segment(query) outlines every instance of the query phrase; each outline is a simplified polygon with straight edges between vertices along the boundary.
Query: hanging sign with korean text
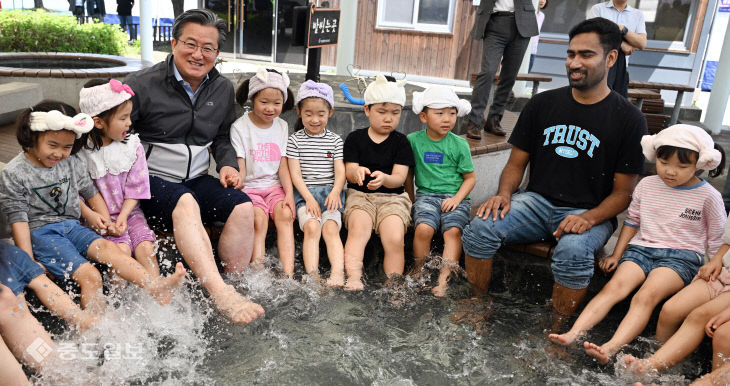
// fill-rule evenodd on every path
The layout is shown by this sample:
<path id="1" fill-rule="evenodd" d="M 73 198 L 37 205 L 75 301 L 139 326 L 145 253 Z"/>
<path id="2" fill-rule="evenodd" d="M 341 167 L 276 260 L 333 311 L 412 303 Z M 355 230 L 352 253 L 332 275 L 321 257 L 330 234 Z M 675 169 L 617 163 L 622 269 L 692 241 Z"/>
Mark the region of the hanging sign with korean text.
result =
<path id="1" fill-rule="evenodd" d="M 332 46 L 337 44 L 340 18 L 340 9 L 328 9 L 311 7 L 309 14 L 309 18 L 307 36 L 307 48 L 314 48 L 328 46 Z"/>

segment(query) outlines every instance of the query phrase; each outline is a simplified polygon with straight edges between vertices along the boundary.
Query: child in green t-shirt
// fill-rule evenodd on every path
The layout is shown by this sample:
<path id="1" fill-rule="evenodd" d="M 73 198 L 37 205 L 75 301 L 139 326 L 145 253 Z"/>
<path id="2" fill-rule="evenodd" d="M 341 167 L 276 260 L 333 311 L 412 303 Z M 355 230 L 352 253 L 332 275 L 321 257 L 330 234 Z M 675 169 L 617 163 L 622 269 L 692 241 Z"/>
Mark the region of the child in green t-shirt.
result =
<path id="1" fill-rule="evenodd" d="M 453 90 L 446 86 L 431 86 L 423 92 L 413 92 L 413 110 L 427 126 L 426 130 L 411 133 L 407 137 L 411 145 L 416 167 L 410 172 L 406 188 L 413 203 L 415 230 L 413 245 L 413 255 L 416 263 L 413 272 L 422 272 L 424 262 L 429 254 L 434 233 L 439 230 L 443 233 L 444 248 L 438 282 L 432 291 L 435 296 L 444 297 L 448 286 L 448 280 L 453 268 L 457 267 L 462 251 L 461 237 L 463 227 L 469 222 L 471 209 L 469 194 L 475 185 L 476 179 L 469 146 L 466 140 L 452 133 L 457 117 L 467 115 L 471 109 L 469 101 L 459 99 Z M 413 188 L 413 174 L 417 190 L 414 199 Z"/>

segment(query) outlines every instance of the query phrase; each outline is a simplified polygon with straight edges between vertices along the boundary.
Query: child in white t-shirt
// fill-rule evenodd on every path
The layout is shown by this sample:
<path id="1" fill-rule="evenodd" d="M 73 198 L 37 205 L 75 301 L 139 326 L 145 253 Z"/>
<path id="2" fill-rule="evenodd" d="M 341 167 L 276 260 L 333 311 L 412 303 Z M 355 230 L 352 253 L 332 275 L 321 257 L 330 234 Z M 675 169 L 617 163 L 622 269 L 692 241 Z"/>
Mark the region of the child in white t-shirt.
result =
<path id="1" fill-rule="evenodd" d="M 294 245 L 293 222 L 295 209 L 292 184 L 286 160 L 286 147 L 288 136 L 288 124 L 278 115 L 293 108 L 294 100 L 293 95 L 289 89 L 289 79 L 287 75 L 274 70 L 260 69 L 254 76 L 240 85 L 236 93 L 236 100 L 241 106 L 249 99 L 253 105 L 253 111 L 243 114 L 231 127 L 231 142 L 236 152 L 240 171 L 244 183 L 243 192 L 249 196 L 254 206 L 254 246 L 252 262 L 262 263 L 265 251 L 265 241 L 269 219 L 274 221 L 277 232 L 277 246 L 283 272 L 291 278 L 294 273 Z"/>

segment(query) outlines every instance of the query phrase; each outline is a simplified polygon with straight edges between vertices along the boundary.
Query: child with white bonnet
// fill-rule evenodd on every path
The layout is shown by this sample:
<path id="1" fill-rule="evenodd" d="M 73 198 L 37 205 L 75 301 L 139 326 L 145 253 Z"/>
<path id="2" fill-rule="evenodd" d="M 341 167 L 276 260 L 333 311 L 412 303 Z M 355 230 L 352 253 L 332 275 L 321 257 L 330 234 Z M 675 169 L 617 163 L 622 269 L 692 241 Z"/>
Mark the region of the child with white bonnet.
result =
<path id="1" fill-rule="evenodd" d="M 365 248 L 373 230 L 379 234 L 385 253 L 383 267 L 386 276 L 401 275 L 404 269 L 404 242 L 405 232 L 411 220 L 411 202 L 403 186 L 409 170 L 413 165 L 413 156 L 410 145 L 405 135 L 396 131 L 406 99 L 403 81 L 390 82 L 380 73 L 364 92 L 365 103 L 364 110 L 369 120 L 369 127 L 354 131 L 345 139 L 344 156 L 347 180 L 346 201 L 344 217 L 348 233 L 344 251 L 346 277 L 345 290 L 362 290 L 364 286 L 362 279 L 362 268 Z"/>
<path id="2" fill-rule="evenodd" d="M 642 137 L 641 144 L 644 155 L 648 161 L 656 161 L 657 175 L 646 177 L 640 181 L 634 191 L 628 213 L 612 256 L 601 260 L 598 265 L 606 272 L 616 271 L 600 293 L 587 305 L 570 330 L 562 335 L 550 334 L 548 339 L 563 345 L 571 344 L 604 318 L 614 305 L 628 296 L 639 286 L 627 313 L 612 338 L 601 346 L 585 341 L 585 352 L 605 364 L 625 345 L 629 343 L 644 330 L 656 305 L 683 288 L 700 272 L 700 277 L 707 278 L 718 261 L 726 215 L 720 193 L 708 183 L 695 174 L 700 170 L 709 170 L 710 178 L 720 175 L 724 166 L 724 154 L 703 129 L 691 125 L 679 124 L 668 128 L 655 135 Z M 656 336 L 662 341 L 674 332 L 662 326 L 661 320 Z M 714 256 L 712 265 L 702 267 L 706 250 L 709 256 Z M 698 297 L 710 300 L 710 292 L 702 282 L 704 293 Z M 682 306 L 697 305 L 703 303 L 696 298 L 690 302 L 682 301 Z M 664 305 L 662 313 L 674 303 L 671 299 Z M 693 284 L 687 288 L 695 288 L 700 284 Z"/>
<path id="3" fill-rule="evenodd" d="M 470 220 L 471 207 L 469 194 L 476 184 L 476 179 L 469 145 L 466 140 L 451 132 L 456 123 L 457 117 L 463 117 L 471 111 L 470 102 L 459 98 L 453 90 L 445 86 L 434 85 L 421 92 L 413 92 L 413 110 L 426 125 L 426 129 L 409 134 L 407 138 L 411 144 L 415 166 L 405 187 L 413 200 L 415 231 L 413 246 L 413 254 L 415 261 L 414 273 L 422 272 L 424 262 L 430 253 L 432 239 L 436 230 L 443 234 L 444 244 L 441 266 L 437 284 L 432 291 L 437 297 L 445 296 L 451 271 L 457 266 L 462 252 L 461 237 L 463 228 Z M 414 197 L 412 179 L 414 175 L 417 189 Z"/>

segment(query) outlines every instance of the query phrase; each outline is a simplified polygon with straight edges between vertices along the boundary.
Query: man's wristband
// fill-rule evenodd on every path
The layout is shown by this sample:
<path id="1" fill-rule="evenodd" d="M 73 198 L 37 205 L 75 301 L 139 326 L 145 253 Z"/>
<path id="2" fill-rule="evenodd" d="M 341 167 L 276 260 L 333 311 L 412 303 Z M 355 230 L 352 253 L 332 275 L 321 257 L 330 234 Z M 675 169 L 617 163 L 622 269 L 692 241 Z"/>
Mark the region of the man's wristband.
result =
<path id="1" fill-rule="evenodd" d="M 621 31 L 622 36 L 625 36 L 628 32 L 629 31 L 627 27 L 628 26 L 624 26 Z"/>

